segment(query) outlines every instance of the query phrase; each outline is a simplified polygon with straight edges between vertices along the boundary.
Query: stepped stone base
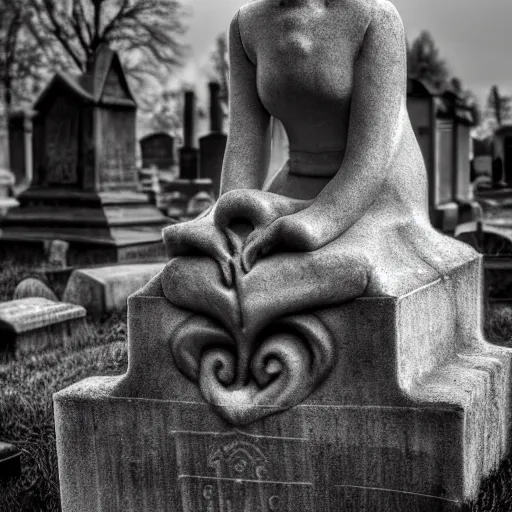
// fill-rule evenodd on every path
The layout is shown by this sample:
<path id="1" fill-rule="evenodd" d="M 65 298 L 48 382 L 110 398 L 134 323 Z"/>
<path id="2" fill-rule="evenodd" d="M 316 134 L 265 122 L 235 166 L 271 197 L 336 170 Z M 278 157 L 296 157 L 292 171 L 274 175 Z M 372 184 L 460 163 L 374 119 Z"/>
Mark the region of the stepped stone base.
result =
<path id="1" fill-rule="evenodd" d="M 64 240 L 70 244 L 67 265 L 74 266 L 107 263 L 123 263 L 143 261 L 158 261 L 165 258 L 165 253 L 161 238 L 161 230 L 171 222 L 155 206 L 150 204 L 148 198 L 143 194 L 128 191 L 114 192 L 84 192 L 68 190 L 39 189 L 32 187 L 19 196 L 20 207 L 10 210 L 1 223 L 0 238 L 0 252 L 35 253 L 42 254 L 44 242 L 51 240 Z"/>
<path id="2" fill-rule="evenodd" d="M 176 369 L 168 340 L 178 313 L 164 298 L 135 295 L 129 299 L 130 366 L 125 377 L 94 377 L 73 385 L 54 396 L 62 507 L 63 512 L 108 512 L 134 510 L 141 512 L 309 511 L 314 512 L 443 512 L 459 510 L 463 504 L 476 498 L 481 481 L 495 469 L 510 450 L 511 418 L 511 373 L 512 351 L 488 344 L 481 338 L 481 260 L 478 256 L 439 279 L 398 297 L 367 297 L 319 313 L 339 341 L 336 366 L 326 380 L 301 405 L 236 429 L 224 421 L 203 399 L 198 389 Z"/>

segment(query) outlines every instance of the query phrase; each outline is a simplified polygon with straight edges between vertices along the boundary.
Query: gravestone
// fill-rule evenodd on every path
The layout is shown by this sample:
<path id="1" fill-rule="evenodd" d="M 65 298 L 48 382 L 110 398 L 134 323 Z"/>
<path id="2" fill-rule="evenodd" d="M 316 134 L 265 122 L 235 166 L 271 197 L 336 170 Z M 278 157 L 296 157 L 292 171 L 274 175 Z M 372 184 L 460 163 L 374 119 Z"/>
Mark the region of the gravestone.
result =
<path id="1" fill-rule="evenodd" d="M 452 149 L 451 149 L 453 160 L 452 166 L 453 186 L 453 198 L 459 207 L 458 223 L 476 222 L 482 220 L 482 209 L 479 203 L 475 200 L 471 183 L 470 153 L 471 147 L 471 136 L 470 131 L 474 123 L 473 116 L 471 109 L 458 95 L 448 90 L 444 95 L 445 105 L 444 120 L 451 122 L 452 140 Z"/>
<path id="2" fill-rule="evenodd" d="M 36 114 L 33 119 L 33 152 L 34 174 L 30 187 L 19 195 L 20 208 L 11 209 L 3 221 L 0 242 L 3 252 L 13 251 L 32 253 L 46 241 L 58 239 L 69 243 L 68 264 L 73 266 L 108 262 L 137 261 L 164 257 L 160 236 L 161 229 L 168 222 L 165 216 L 140 192 L 135 164 L 136 137 L 135 132 L 137 106 L 129 87 L 118 55 L 105 45 L 101 45 L 87 73 L 76 79 L 59 72 L 42 93 L 35 105 Z"/>
<path id="3" fill-rule="evenodd" d="M 410 120 L 423 155 L 427 171 L 429 192 L 429 206 L 431 222 L 437 228 L 447 233 L 453 233 L 458 223 L 458 205 L 454 202 L 453 183 L 454 178 L 453 167 L 453 134 L 451 121 L 446 119 L 438 119 L 439 101 L 437 97 L 438 92 L 421 81 L 414 79 L 408 79 L 407 100 L 407 106 Z"/>
<path id="4" fill-rule="evenodd" d="M 86 310 L 82 307 L 77 305 L 57 302 L 41 297 L 34 297 L 14 300 L 0 303 L 0 351 L 5 358 L 40 352 L 55 348 L 69 348 L 78 346 L 88 334 L 88 328 L 85 322 Z"/>
<path id="5" fill-rule="evenodd" d="M 206 179 L 186 180 L 178 179 L 165 183 L 161 183 L 161 192 L 160 197 L 161 205 L 165 207 L 168 215 L 172 217 L 180 217 L 186 215 L 187 206 L 190 200 L 199 193 L 205 193 L 213 198 L 213 188 L 212 179 Z"/>
<path id="6" fill-rule="evenodd" d="M 163 268 L 163 262 L 153 264 L 143 264 L 121 265 L 88 269 L 77 269 L 71 274 L 62 298 L 66 302 L 83 306 L 89 314 L 100 317 L 108 313 L 126 308 L 126 301 L 129 296 L 143 286 Z"/>
<path id="7" fill-rule="evenodd" d="M 222 106 L 219 98 L 220 86 L 217 82 L 209 82 L 210 98 L 210 133 L 200 139 L 200 178 L 211 178 L 213 185 L 213 193 L 214 197 L 218 196 L 220 189 L 220 180 L 224 156 L 227 140 L 227 136 L 223 131 L 223 117 Z"/>
<path id="8" fill-rule="evenodd" d="M 12 112 L 9 115 L 8 127 L 9 137 L 9 151 L 10 167 L 16 178 L 16 189 L 24 189 L 29 186 L 32 180 L 33 173 L 32 150 L 32 117 L 34 113 L 31 111 L 21 110 Z"/>
<path id="9" fill-rule="evenodd" d="M 211 195 L 206 192 L 199 192 L 188 201 L 186 211 L 186 215 L 189 217 L 194 217 L 200 214 L 208 208 L 213 205 L 215 201 Z"/>
<path id="10" fill-rule="evenodd" d="M 175 163 L 174 146 L 174 137 L 166 133 L 161 132 L 150 134 L 141 139 L 140 143 L 142 158 L 142 165 L 143 169 L 149 169 L 153 167 L 160 170 L 168 170 L 173 167 Z"/>
<path id="11" fill-rule="evenodd" d="M 194 180 L 199 177 L 199 154 L 198 150 L 195 146 L 195 140 L 196 104 L 195 93 L 192 91 L 185 91 L 184 114 L 184 122 L 183 126 L 184 132 L 184 142 L 183 147 L 179 149 L 180 165 L 180 179 Z"/>
<path id="12" fill-rule="evenodd" d="M 12 445 L 11 444 L 0 441 L 0 483 L 3 483 L 20 476 L 21 472 L 21 452 Z"/>
<path id="13" fill-rule="evenodd" d="M 54 292 L 48 285 L 39 279 L 31 277 L 24 279 L 17 285 L 13 295 L 13 300 L 36 297 L 46 298 L 54 302 L 58 302 L 58 298 Z"/>
<path id="14" fill-rule="evenodd" d="M 15 183 L 15 177 L 13 173 L 9 170 L 0 168 L 0 217 L 5 216 L 8 210 L 19 205 L 13 194 L 13 190 Z"/>
<path id="15" fill-rule="evenodd" d="M 495 161 L 500 161 L 502 170 L 503 180 L 508 188 L 512 188 L 512 125 L 504 125 L 495 130 L 493 144 L 493 155 Z"/>
<path id="16" fill-rule="evenodd" d="M 51 267 L 55 269 L 63 269 L 67 267 L 67 256 L 69 248 L 69 243 L 65 241 L 61 240 L 52 240 L 45 243 L 45 250 L 47 258 L 47 264 Z"/>

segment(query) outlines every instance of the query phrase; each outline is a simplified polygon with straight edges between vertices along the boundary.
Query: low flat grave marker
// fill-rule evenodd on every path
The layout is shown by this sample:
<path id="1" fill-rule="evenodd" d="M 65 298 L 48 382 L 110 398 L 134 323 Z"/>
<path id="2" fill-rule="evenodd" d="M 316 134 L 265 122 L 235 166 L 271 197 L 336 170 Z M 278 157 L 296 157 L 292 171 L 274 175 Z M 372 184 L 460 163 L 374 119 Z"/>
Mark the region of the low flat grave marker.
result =
<path id="1" fill-rule="evenodd" d="M 85 321 L 86 311 L 83 307 L 77 305 L 53 301 L 40 297 L 31 297 L 0 303 L 0 350 L 6 356 L 16 356 L 29 353 L 40 352 L 51 348 L 66 347 L 79 342 L 87 332 Z"/>

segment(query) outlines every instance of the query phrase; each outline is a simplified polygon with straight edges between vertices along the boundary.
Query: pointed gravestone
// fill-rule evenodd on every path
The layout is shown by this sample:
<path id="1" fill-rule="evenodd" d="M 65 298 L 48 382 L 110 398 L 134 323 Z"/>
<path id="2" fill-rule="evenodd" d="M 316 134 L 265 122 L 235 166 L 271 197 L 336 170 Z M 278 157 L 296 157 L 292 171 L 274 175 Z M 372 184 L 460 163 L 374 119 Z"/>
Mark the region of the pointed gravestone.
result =
<path id="1" fill-rule="evenodd" d="M 212 179 L 214 196 L 218 196 L 220 187 L 220 179 L 227 140 L 227 136 L 223 131 L 223 115 L 222 108 L 219 97 L 220 88 L 219 84 L 215 82 L 209 83 L 210 97 L 210 133 L 200 139 L 200 176 L 203 178 L 208 178 Z"/>
<path id="2" fill-rule="evenodd" d="M 135 135 L 137 106 L 129 87 L 118 55 L 104 44 L 99 48 L 93 63 L 85 74 L 77 78 L 58 73 L 43 92 L 36 103 L 33 132 L 33 153 L 34 173 L 31 186 L 19 196 L 20 207 L 11 210 L 3 222 L 1 239 L 4 251 L 27 251 L 32 254 L 36 247 L 41 251 L 45 241 L 57 239 L 70 243 L 68 259 L 70 265 L 108 262 L 126 262 L 162 258 L 163 250 L 160 233 L 169 220 L 139 192 L 135 160 L 136 139 Z"/>

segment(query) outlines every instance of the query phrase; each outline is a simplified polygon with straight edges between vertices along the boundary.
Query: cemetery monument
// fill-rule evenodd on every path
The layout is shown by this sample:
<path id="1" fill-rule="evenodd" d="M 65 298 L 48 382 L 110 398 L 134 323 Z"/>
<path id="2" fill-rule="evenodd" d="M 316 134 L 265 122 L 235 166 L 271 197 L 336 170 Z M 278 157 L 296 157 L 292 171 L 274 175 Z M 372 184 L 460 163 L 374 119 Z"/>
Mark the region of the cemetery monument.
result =
<path id="1" fill-rule="evenodd" d="M 209 82 L 210 102 L 210 133 L 200 138 L 200 174 L 201 178 L 208 178 L 212 179 L 213 185 L 213 196 L 218 197 L 220 186 L 220 181 L 223 161 L 227 140 L 227 136 L 223 131 L 223 120 L 224 114 L 219 96 L 220 92 L 220 85 L 216 82 Z"/>
<path id="2" fill-rule="evenodd" d="M 497 467 L 510 450 L 511 351 L 486 343 L 481 330 L 481 258 L 472 248 L 440 233 L 430 225 L 425 163 L 408 115 L 405 36 L 401 18 L 387 0 L 250 2 L 237 13 L 230 26 L 230 123 L 219 200 L 199 218 L 164 229 L 169 261 L 163 271 L 129 299 L 129 369 L 123 377 L 93 377 L 54 395 L 62 512 L 165 511 L 283 511 L 426 512 L 455 510 L 476 497 L 481 480 Z M 289 161 L 262 191 L 268 164 L 270 116 L 280 119 L 289 135 Z"/>
<path id="3" fill-rule="evenodd" d="M 119 57 L 105 44 L 98 49 L 93 64 L 85 74 L 77 78 L 58 73 L 43 92 L 35 104 L 33 122 L 33 175 L 30 187 L 18 196 L 20 206 L 10 210 L 2 223 L 0 240 L 3 251 L 41 250 L 45 241 L 59 239 L 70 243 L 68 264 L 72 265 L 94 263 L 135 261 L 162 258 L 161 230 L 169 221 L 139 190 L 135 162 L 135 125 L 137 105 L 128 85 Z"/>

